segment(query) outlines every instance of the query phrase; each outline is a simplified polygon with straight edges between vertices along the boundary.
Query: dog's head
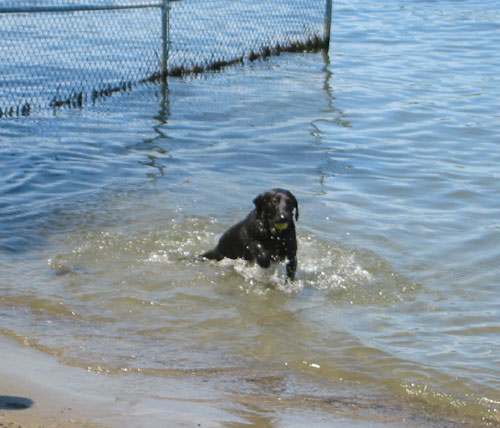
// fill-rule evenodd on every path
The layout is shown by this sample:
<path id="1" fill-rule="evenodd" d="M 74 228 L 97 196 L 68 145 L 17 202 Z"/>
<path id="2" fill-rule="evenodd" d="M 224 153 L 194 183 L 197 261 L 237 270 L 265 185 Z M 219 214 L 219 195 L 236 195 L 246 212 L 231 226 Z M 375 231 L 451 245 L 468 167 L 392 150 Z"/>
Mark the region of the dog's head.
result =
<path id="1" fill-rule="evenodd" d="M 299 215 L 298 202 L 294 195 L 290 191 L 283 189 L 277 188 L 261 194 L 254 199 L 254 203 L 256 207 L 256 213 L 258 218 L 261 219 L 272 233 L 280 233 L 286 231 L 293 223 L 294 211 L 295 209 L 295 220 L 298 220 Z"/>

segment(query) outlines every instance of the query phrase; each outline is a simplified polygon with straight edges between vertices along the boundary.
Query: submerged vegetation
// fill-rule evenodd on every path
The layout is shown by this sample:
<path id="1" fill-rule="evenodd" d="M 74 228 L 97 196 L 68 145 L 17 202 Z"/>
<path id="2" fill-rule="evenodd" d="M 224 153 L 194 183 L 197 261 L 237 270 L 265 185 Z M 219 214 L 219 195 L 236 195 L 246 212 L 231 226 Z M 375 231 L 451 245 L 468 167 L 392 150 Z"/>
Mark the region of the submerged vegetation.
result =
<path id="1" fill-rule="evenodd" d="M 16 106 L 0 107 L 0 119 L 6 117 L 10 117 L 29 116 L 31 113 L 33 109 L 32 105 L 28 102 L 26 101 L 25 103 Z"/>
<path id="2" fill-rule="evenodd" d="M 55 96 L 48 105 L 54 109 L 64 107 L 77 108 L 81 108 L 90 100 L 93 105 L 95 103 L 100 99 L 112 96 L 113 94 L 127 92 L 131 91 L 133 87 L 133 82 L 129 81 L 123 81 L 116 85 L 108 84 L 98 89 L 94 89 L 90 92 L 90 96 L 85 93 L 85 91 L 73 92 L 67 97 L 63 98 Z"/>
<path id="3" fill-rule="evenodd" d="M 207 60 L 169 67 L 166 75 L 161 71 L 156 72 L 145 78 L 138 81 L 122 81 L 117 84 L 107 84 L 91 90 L 82 89 L 70 92 L 69 95 L 55 95 L 47 105 L 55 111 L 64 108 L 82 108 L 90 103 L 94 104 L 99 101 L 119 93 L 129 92 L 138 84 L 166 82 L 167 77 L 185 77 L 213 72 L 218 72 L 228 67 L 267 59 L 272 56 L 278 56 L 285 53 L 317 52 L 328 48 L 328 41 L 316 35 L 312 35 L 304 41 L 294 41 L 289 39 L 281 43 L 277 42 L 273 45 L 266 45 L 257 50 L 251 50 L 238 56 L 230 58 L 218 57 L 213 56 Z M 30 116 L 35 109 L 35 105 L 26 101 L 20 105 L 14 106 L 0 107 L 0 118 Z"/>
<path id="4" fill-rule="evenodd" d="M 218 72 L 225 68 L 239 64 L 243 66 L 246 62 L 250 63 L 259 60 L 264 60 L 272 56 L 278 56 L 284 53 L 317 52 L 328 48 L 328 42 L 317 35 L 313 35 L 304 41 L 295 41 L 289 40 L 284 43 L 279 43 L 269 46 L 263 46 L 258 50 L 251 50 L 247 53 L 231 58 L 217 58 L 213 57 L 205 61 L 182 65 L 169 68 L 167 75 L 171 77 L 181 77 L 210 72 Z M 141 83 L 148 82 L 155 82 L 164 79 L 162 72 L 157 72 L 147 78 L 142 80 Z"/>

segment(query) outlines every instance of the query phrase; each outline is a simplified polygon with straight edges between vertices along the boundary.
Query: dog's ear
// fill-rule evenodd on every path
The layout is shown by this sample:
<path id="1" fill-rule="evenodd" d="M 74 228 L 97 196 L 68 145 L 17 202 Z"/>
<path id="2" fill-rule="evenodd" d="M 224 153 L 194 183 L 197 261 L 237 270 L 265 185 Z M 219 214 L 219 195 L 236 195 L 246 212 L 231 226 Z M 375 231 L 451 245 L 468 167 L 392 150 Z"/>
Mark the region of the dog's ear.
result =
<path id="1" fill-rule="evenodd" d="M 265 203 L 265 199 L 266 195 L 267 194 L 263 193 L 259 195 L 253 200 L 253 202 L 256 208 L 256 213 L 259 218 L 264 208 Z"/>
<path id="2" fill-rule="evenodd" d="M 297 200 L 294 195 L 290 192 L 290 197 L 292 201 L 292 203 L 295 209 L 295 220 L 298 221 L 299 215 L 298 201 Z"/>

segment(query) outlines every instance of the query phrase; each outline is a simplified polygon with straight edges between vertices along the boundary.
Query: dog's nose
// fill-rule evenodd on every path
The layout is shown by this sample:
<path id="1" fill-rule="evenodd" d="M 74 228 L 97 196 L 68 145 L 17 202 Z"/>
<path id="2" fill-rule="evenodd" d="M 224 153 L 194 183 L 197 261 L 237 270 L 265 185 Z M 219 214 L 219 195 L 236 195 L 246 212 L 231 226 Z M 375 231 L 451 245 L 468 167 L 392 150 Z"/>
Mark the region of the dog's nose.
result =
<path id="1" fill-rule="evenodd" d="M 280 220 L 286 220 L 286 216 L 284 214 L 280 214 Z"/>

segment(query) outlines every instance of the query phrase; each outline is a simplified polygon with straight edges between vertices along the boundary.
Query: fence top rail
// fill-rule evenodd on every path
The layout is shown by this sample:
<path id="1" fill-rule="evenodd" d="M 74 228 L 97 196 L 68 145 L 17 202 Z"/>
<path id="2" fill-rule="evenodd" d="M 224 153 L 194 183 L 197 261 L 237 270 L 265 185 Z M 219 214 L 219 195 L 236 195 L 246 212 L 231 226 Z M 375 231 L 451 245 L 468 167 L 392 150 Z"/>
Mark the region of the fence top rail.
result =
<path id="1" fill-rule="evenodd" d="M 96 11 L 115 10 L 138 9 L 162 7 L 164 3 L 163 1 L 156 1 L 154 2 L 137 4 L 121 5 L 84 5 L 48 6 L 33 6 L 0 8 L 0 14 L 42 13 L 77 12 Z"/>

